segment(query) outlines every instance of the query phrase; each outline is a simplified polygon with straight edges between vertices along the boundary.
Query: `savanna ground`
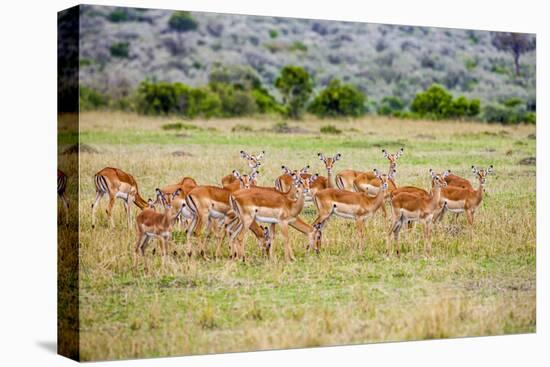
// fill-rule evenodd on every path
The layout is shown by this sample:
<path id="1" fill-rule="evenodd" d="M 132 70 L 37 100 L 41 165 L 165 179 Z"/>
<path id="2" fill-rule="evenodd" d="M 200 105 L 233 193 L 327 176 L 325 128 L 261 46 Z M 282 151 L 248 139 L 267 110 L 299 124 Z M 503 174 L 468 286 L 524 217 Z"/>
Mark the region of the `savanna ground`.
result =
<path id="1" fill-rule="evenodd" d="M 534 126 L 507 127 L 465 122 L 404 121 L 370 117 L 352 121 L 305 121 L 289 125 L 301 127 L 299 132 L 288 134 L 272 132 L 273 119 L 244 119 L 193 121 L 178 131 L 161 129 L 165 124 L 181 121 L 176 118 L 153 118 L 121 113 L 91 112 L 80 115 L 81 142 L 99 151 L 80 155 L 80 205 L 71 207 L 80 217 L 80 312 L 80 356 L 82 360 L 113 359 L 376 342 L 534 332 L 536 327 L 535 240 L 535 166 L 519 165 L 520 159 L 535 155 Z M 434 228 L 433 259 L 424 259 L 421 226 L 403 234 L 404 253 L 400 258 L 384 256 L 388 224 L 379 212 L 366 222 L 367 245 L 364 251 L 358 250 L 354 222 L 332 217 L 325 231 L 320 255 L 305 252 L 306 237 L 291 229 L 291 242 L 297 261 L 284 263 L 280 234 L 275 241 L 277 260 L 264 259 L 252 235 L 247 237 L 247 264 L 227 260 L 227 245 L 222 260 L 187 259 L 183 253 L 184 233 L 178 230 L 174 236 L 179 255 L 162 267 L 159 256 L 147 255 L 154 259 L 149 273 L 132 267 L 132 253 L 136 238 L 134 226 L 127 228 L 121 200 L 116 203 L 114 214 L 116 229 L 109 229 L 104 210 L 107 200 L 102 202 L 96 230 L 91 229 L 91 204 L 95 196 L 92 175 L 106 166 L 118 167 L 134 175 L 144 198 L 153 196 L 155 188 L 189 176 L 204 184 L 219 184 L 221 177 L 235 169 L 248 171 L 238 151 L 267 152 L 259 175 L 259 184 L 272 186 L 282 164 L 298 169 L 310 163 L 313 172 L 326 173 L 316 153 L 343 154 L 334 171 L 350 168 L 366 170 L 377 168 L 387 172 L 388 163 L 381 153 L 382 147 L 392 151 L 404 146 L 405 151 L 398 164 L 397 184 L 429 186 L 428 169 L 450 170 L 471 180 L 470 166 L 495 166 L 495 174 L 488 178 L 483 203 L 476 213 L 475 229 L 471 233 L 462 215 L 456 224 L 450 215 Z M 319 134 L 319 127 L 330 122 L 344 131 L 339 135 Z M 311 224 L 315 215 L 315 208 L 307 204 L 301 216 Z M 59 141 L 63 150 L 71 138 L 61 130 Z M 231 131 L 236 124 L 251 127 L 253 131 Z M 68 231 L 60 225 L 61 241 Z M 172 155 L 177 151 L 187 152 L 186 156 Z M 209 252 L 213 256 L 213 241 L 209 242 Z"/>

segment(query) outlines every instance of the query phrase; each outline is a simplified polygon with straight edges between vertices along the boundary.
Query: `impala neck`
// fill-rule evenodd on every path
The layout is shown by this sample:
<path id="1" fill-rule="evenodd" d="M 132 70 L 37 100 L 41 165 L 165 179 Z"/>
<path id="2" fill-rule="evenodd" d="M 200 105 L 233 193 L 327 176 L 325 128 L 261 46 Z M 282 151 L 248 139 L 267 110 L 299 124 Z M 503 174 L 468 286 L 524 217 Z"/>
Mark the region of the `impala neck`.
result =
<path id="1" fill-rule="evenodd" d="M 437 207 L 439 204 L 439 203 L 441 196 L 441 187 L 439 186 L 433 185 L 432 189 L 431 200 L 430 206 L 433 208 Z"/>
<path id="2" fill-rule="evenodd" d="M 478 185 L 478 189 L 476 191 L 476 198 L 478 203 L 480 203 L 482 201 L 484 189 L 483 190 L 483 185 L 480 180 Z"/>
<path id="3" fill-rule="evenodd" d="M 333 168 L 329 169 L 327 167 L 327 174 L 328 184 L 328 188 L 336 188 L 335 179 L 333 173 Z"/>
<path id="4" fill-rule="evenodd" d="M 296 191 L 297 195 L 296 199 L 292 202 L 291 211 L 291 215 L 295 216 L 299 215 L 303 208 L 305 202 L 305 198 L 304 189 L 302 188 L 298 189 L 293 185 Z"/>

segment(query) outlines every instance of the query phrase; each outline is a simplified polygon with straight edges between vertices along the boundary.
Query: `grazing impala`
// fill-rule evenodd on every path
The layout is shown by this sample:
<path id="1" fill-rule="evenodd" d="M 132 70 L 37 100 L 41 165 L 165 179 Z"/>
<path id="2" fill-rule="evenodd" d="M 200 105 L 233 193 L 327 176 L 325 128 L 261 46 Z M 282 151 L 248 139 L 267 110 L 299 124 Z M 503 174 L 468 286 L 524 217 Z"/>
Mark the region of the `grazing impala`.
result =
<path id="1" fill-rule="evenodd" d="M 116 198 L 122 199 L 127 213 L 128 227 L 130 226 L 130 207 L 129 203 L 132 202 L 141 209 L 145 209 L 148 205 L 146 201 L 140 196 L 137 184 L 133 176 L 117 168 L 106 167 L 94 175 L 94 180 L 96 191 L 96 197 L 92 206 L 92 228 L 95 228 L 95 213 L 100 201 L 106 193 L 109 195 L 109 202 L 106 211 L 112 227 L 114 228 L 114 221 L 112 217 L 112 209 Z"/>
<path id="2" fill-rule="evenodd" d="M 474 221 L 474 215 L 475 211 L 479 206 L 483 198 L 483 193 L 487 175 L 493 173 L 493 165 L 490 165 L 486 170 L 477 168 L 472 165 L 472 172 L 477 177 L 479 184 L 477 190 L 455 186 L 448 186 L 441 191 L 442 200 L 446 202 L 446 204 L 442 210 L 440 216 L 444 215 L 445 210 L 458 214 L 464 212 L 466 215 L 467 220 L 470 225 L 473 225 Z"/>
<path id="3" fill-rule="evenodd" d="M 168 203 L 173 206 L 174 210 L 179 213 L 177 219 L 181 224 L 183 227 L 185 222 L 190 219 L 190 214 L 185 205 L 184 198 L 191 190 L 197 186 L 196 182 L 193 178 L 189 177 L 183 177 L 181 181 L 175 184 L 167 185 L 159 189 L 164 195 L 165 199 L 161 204 Z M 179 195 L 175 196 L 171 195 L 179 189 Z M 155 204 L 159 204 L 159 197 L 158 194 L 156 199 Z"/>
<path id="4" fill-rule="evenodd" d="M 240 152 L 241 157 L 246 160 L 249 167 L 252 171 L 257 171 L 265 154 L 265 151 L 260 152 L 258 155 L 252 155 L 242 150 Z M 233 174 L 229 174 L 222 178 L 222 187 L 226 188 L 226 185 L 232 184 L 237 180 Z"/>
<path id="5" fill-rule="evenodd" d="M 295 222 L 303 207 L 304 203 L 304 197 L 309 189 L 311 183 L 314 182 L 318 175 L 313 175 L 306 179 L 302 178 L 293 171 L 291 175 L 296 187 L 295 198 L 290 198 L 286 195 L 280 192 L 264 190 L 242 190 L 231 195 L 231 205 L 233 210 L 239 217 L 240 221 L 232 235 L 232 241 L 236 240 L 235 246 L 237 258 L 245 260 L 244 237 L 246 230 L 252 226 L 256 221 L 264 223 L 279 224 L 284 238 L 285 250 L 285 261 L 294 260 L 293 252 L 289 242 L 288 227 L 290 223 Z M 310 241 L 309 246 L 314 246 L 315 237 L 315 230 L 307 234 Z M 273 251 L 273 245 L 269 249 L 269 256 L 272 257 Z"/>
<path id="6" fill-rule="evenodd" d="M 354 181 L 361 176 L 365 172 L 353 170 L 344 170 L 337 174 L 335 180 L 336 186 L 340 189 L 351 191 L 357 191 L 355 186 Z M 388 159 L 390 163 L 388 174 L 396 170 L 397 164 L 397 160 L 402 156 L 404 152 L 404 148 L 402 148 L 394 154 L 388 152 L 384 149 L 382 150 L 384 157 Z M 361 182 L 358 182 L 358 187 L 361 188 Z"/>
<path id="7" fill-rule="evenodd" d="M 164 265 L 166 256 L 168 252 L 168 242 L 171 238 L 173 226 L 178 213 L 170 203 L 179 194 L 180 188 L 171 194 L 172 198 L 170 199 L 157 188 L 156 191 L 157 197 L 163 204 L 165 208 L 164 213 L 160 213 L 151 208 L 152 203 L 149 199 L 149 205 L 138 214 L 136 218 L 137 238 L 136 246 L 134 252 L 134 266 L 137 265 L 137 259 L 139 255 L 145 257 L 145 250 L 150 240 L 155 238 L 160 240 L 160 248 L 163 264 Z M 147 262 L 145 259 L 145 265 L 147 269 Z"/>
<path id="8" fill-rule="evenodd" d="M 332 214 L 348 219 L 354 219 L 359 237 L 360 248 L 364 249 L 364 223 L 366 218 L 374 214 L 379 208 L 383 208 L 384 204 L 385 191 L 388 187 L 389 176 L 385 175 L 381 175 L 375 168 L 374 174 L 381 182 L 381 188 L 375 197 L 371 197 L 365 192 L 354 192 L 338 189 L 327 189 L 319 191 L 314 196 L 314 202 L 317 208 L 318 215 L 313 224 L 322 224 L 323 226 Z M 318 247 L 315 251 L 319 251 Z"/>
<path id="9" fill-rule="evenodd" d="M 437 174 L 430 169 L 433 189 L 429 195 L 417 192 L 402 192 L 392 197 L 391 201 L 392 209 L 392 222 L 388 236 L 387 245 L 387 251 L 388 255 L 392 255 L 391 244 L 391 234 L 393 234 L 396 242 L 396 252 L 398 256 L 401 251 L 399 239 L 400 231 L 404 223 L 418 221 L 424 225 L 424 231 L 425 239 L 424 250 L 427 255 L 431 254 L 431 234 L 434 215 L 441 209 L 441 205 L 445 205 L 441 200 L 441 189 L 447 185 L 442 174 Z"/>
<path id="10" fill-rule="evenodd" d="M 68 201 L 65 194 L 67 182 L 67 177 L 65 173 L 58 169 L 57 170 L 57 194 L 63 205 L 65 216 L 65 223 L 68 224 L 69 222 L 69 206 Z"/>

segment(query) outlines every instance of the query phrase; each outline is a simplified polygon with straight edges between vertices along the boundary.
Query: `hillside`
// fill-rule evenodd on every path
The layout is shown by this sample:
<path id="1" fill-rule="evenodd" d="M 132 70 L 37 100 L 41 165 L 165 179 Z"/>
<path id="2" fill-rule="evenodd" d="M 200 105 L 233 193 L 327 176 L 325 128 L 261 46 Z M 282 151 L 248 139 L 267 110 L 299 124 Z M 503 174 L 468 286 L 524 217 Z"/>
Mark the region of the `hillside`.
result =
<path id="1" fill-rule="evenodd" d="M 385 96 L 396 96 L 408 103 L 416 93 L 435 82 L 443 85 L 455 94 L 478 98 L 485 102 L 517 97 L 534 104 L 536 62 L 535 51 L 521 56 L 522 77 L 515 77 L 512 55 L 497 50 L 492 44 L 490 32 L 452 29 L 265 17 L 192 12 L 198 26 L 196 30 L 180 33 L 169 30 L 168 24 L 172 11 L 89 6 L 82 6 L 80 77 L 82 84 L 116 97 L 127 95 L 144 79 L 178 81 L 194 86 L 206 84 L 211 70 L 217 65 L 244 65 L 254 69 L 270 92 L 277 96 L 273 83 L 283 65 L 294 64 L 305 67 L 314 77 L 317 89 L 326 85 L 330 79 L 337 78 L 357 86 L 366 94 L 369 101 L 378 101 Z"/>

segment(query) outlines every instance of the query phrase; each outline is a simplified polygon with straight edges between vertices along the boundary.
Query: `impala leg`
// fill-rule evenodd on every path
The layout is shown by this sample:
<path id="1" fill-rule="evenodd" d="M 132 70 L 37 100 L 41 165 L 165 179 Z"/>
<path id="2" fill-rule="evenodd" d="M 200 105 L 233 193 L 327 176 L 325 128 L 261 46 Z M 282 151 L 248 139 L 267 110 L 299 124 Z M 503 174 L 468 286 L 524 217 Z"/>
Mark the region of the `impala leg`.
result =
<path id="1" fill-rule="evenodd" d="M 431 256 L 431 252 L 432 248 L 431 243 L 431 238 L 432 226 L 430 221 L 426 221 L 424 224 L 424 230 L 425 244 L 424 249 L 426 256 Z"/>
<path id="2" fill-rule="evenodd" d="M 241 218 L 242 222 L 242 227 L 239 234 L 237 238 L 236 249 L 236 258 L 241 259 L 244 263 L 245 259 L 245 243 L 244 238 L 246 233 L 250 228 L 254 220 L 255 219 L 248 216 Z"/>
<path id="3" fill-rule="evenodd" d="M 315 220 L 314 221 L 312 225 L 319 224 L 319 222 L 321 226 L 321 230 L 323 230 L 327 223 L 331 215 L 331 213 L 327 213 L 329 214 L 319 214 Z M 321 245 L 321 241 L 317 241 L 315 249 L 316 252 L 320 252 Z M 308 247 L 308 251 L 310 249 L 309 245 Z"/>
<path id="4" fill-rule="evenodd" d="M 473 226 L 474 222 L 474 215 L 472 211 L 468 209 L 468 210 L 465 211 L 467 219 L 468 222 L 470 226 Z"/>
<path id="5" fill-rule="evenodd" d="M 215 257 L 218 258 L 221 256 L 221 246 L 226 235 L 226 232 L 223 227 L 219 229 L 218 234 L 217 243 L 215 253 Z"/>
<path id="6" fill-rule="evenodd" d="M 104 194 L 103 192 L 98 192 L 100 191 L 96 192 L 96 197 L 93 203 L 92 204 L 92 228 L 95 228 L 96 218 L 96 213 L 97 207 L 102 198 Z"/>
<path id="7" fill-rule="evenodd" d="M 191 219 L 191 221 L 187 230 L 186 243 L 186 252 L 189 258 L 192 256 L 192 238 L 198 225 L 198 220 L 199 220 L 197 215 L 193 215 Z"/>
<path id="8" fill-rule="evenodd" d="M 292 249 L 290 245 L 289 239 L 288 228 L 288 224 L 285 220 L 280 223 L 281 228 L 281 232 L 283 236 L 285 244 L 285 261 L 290 261 L 295 260 Z"/>
<path id="9" fill-rule="evenodd" d="M 109 202 L 106 211 L 107 214 L 110 222 L 111 228 L 113 228 L 115 227 L 114 220 L 112 216 L 112 211 L 116 198 L 115 196 L 110 193 L 109 194 Z"/>
<path id="10" fill-rule="evenodd" d="M 137 265 L 138 258 L 140 255 L 144 255 L 142 248 L 143 244 L 145 241 L 147 236 L 143 233 L 138 233 L 136 245 L 134 251 L 134 267 L 138 266 Z"/>
<path id="11" fill-rule="evenodd" d="M 208 260 L 208 258 L 206 255 L 206 236 L 202 235 L 202 225 L 200 225 L 197 230 L 197 235 L 199 239 L 199 252 L 202 257 L 206 260 Z M 204 223 L 208 223 L 209 219 L 209 213 L 207 212 L 203 212 L 201 213 L 200 214 L 199 223 L 203 224 Z"/>
<path id="12" fill-rule="evenodd" d="M 358 217 L 360 218 L 356 218 L 355 225 L 356 223 L 356 229 L 359 236 L 359 246 L 362 251 L 364 248 L 364 218 L 362 217 Z"/>

